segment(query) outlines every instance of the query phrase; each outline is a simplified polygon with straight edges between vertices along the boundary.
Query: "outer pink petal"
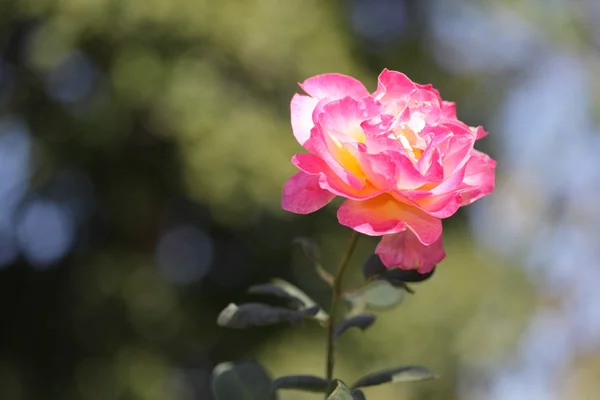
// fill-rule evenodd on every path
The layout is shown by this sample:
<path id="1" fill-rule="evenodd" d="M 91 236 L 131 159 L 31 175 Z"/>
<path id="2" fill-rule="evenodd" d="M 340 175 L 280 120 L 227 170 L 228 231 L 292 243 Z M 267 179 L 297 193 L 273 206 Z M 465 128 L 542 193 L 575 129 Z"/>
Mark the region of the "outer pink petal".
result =
<path id="1" fill-rule="evenodd" d="M 407 76 L 399 72 L 386 69 L 384 69 L 378 77 L 378 86 L 376 92 L 372 95 L 377 99 L 386 102 L 392 100 L 397 100 L 408 96 L 415 90 L 416 86 Z"/>
<path id="2" fill-rule="evenodd" d="M 301 170 L 307 173 L 307 174 L 316 175 L 323 173 L 324 174 L 333 174 L 333 173 L 327 164 L 323 160 L 316 156 L 312 154 L 301 153 L 293 156 L 291 160 L 293 164 Z"/>
<path id="3" fill-rule="evenodd" d="M 456 108 L 456 104 L 453 102 L 446 101 L 442 101 L 442 111 L 443 117 L 451 119 L 457 119 Z"/>
<path id="4" fill-rule="evenodd" d="M 432 84 L 427 84 L 423 85 L 421 84 L 415 83 L 415 86 L 419 89 L 421 89 L 429 91 L 433 93 L 436 97 L 440 105 L 442 105 L 443 100 L 442 99 L 440 94 L 438 90 L 434 88 Z"/>
<path id="5" fill-rule="evenodd" d="M 299 85 L 306 93 L 313 97 L 318 99 L 329 98 L 333 100 L 349 96 L 357 100 L 369 95 L 369 93 L 362 83 L 355 78 L 345 75 L 334 73 L 329 73 L 311 77 Z"/>
<path id="6" fill-rule="evenodd" d="M 291 123 L 294 135 L 301 146 L 310 138 L 310 132 L 314 124 L 312 118 L 313 112 L 318 102 L 319 101 L 309 96 L 299 94 L 295 94 L 292 99 L 290 104 L 291 118 Z"/>
<path id="7" fill-rule="evenodd" d="M 346 200 L 338 210 L 338 219 L 340 223 L 366 235 L 375 236 L 398 233 L 408 228 L 415 233 L 421 242 L 425 244 L 432 244 L 438 239 L 442 231 L 442 225 L 440 220 L 427 214 L 418 208 L 400 202 L 386 193 L 368 200 L 362 201 Z"/>
<path id="8" fill-rule="evenodd" d="M 477 141 L 478 140 L 488 135 L 488 132 L 484 130 L 482 126 L 478 126 L 476 127 L 472 127 L 470 128 L 473 133 L 476 137 Z"/>
<path id="9" fill-rule="evenodd" d="M 301 171 L 290 178 L 285 184 L 283 188 L 282 203 L 282 207 L 284 210 L 299 214 L 308 214 L 317 211 L 329 203 L 336 195 L 322 189 L 319 185 L 319 176 L 307 174 Z"/>
<path id="10" fill-rule="evenodd" d="M 409 230 L 396 234 L 383 236 L 376 248 L 375 253 L 378 254 L 383 264 L 389 267 L 396 267 L 407 270 L 416 269 L 421 273 L 428 273 L 440 262 L 445 258 L 441 235 L 435 242 L 428 246 L 423 245 L 415 235 Z"/>
<path id="11" fill-rule="evenodd" d="M 464 181 L 462 183 L 468 187 L 461 193 L 463 200 L 463 205 L 467 205 L 472 203 L 478 199 L 492 192 L 495 186 L 495 173 L 496 161 L 491 158 L 486 154 L 473 149 L 472 156 L 466 164 Z"/>

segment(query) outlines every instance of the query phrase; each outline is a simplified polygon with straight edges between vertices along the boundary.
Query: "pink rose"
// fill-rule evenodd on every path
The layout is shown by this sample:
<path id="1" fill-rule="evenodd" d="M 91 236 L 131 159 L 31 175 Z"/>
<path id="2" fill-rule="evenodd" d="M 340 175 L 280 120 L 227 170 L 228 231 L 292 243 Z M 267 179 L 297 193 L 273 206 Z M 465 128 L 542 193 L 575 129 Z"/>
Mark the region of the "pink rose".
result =
<path id="1" fill-rule="evenodd" d="M 422 273 L 430 271 L 445 255 L 442 245 L 442 219 L 452 216 L 461 206 L 469 204 L 493 191 L 496 162 L 487 155 L 474 149 L 474 142 L 487 134 L 482 127 L 470 127 L 457 119 L 455 104 L 441 99 L 439 92 L 430 85 L 418 85 L 401 73 L 385 69 L 379 76 L 377 90 L 371 95 L 361 82 L 351 77 L 338 74 L 327 74 L 311 77 L 299 85 L 309 95 L 295 94 L 291 101 L 291 122 L 295 138 L 309 152 L 293 156 L 292 163 L 301 170 L 286 182 L 283 189 L 282 207 L 288 211 L 300 214 L 311 213 L 325 206 L 336 196 L 347 198 L 337 212 L 340 223 L 366 235 L 383 237 L 375 250 L 386 266 L 415 269 Z"/>

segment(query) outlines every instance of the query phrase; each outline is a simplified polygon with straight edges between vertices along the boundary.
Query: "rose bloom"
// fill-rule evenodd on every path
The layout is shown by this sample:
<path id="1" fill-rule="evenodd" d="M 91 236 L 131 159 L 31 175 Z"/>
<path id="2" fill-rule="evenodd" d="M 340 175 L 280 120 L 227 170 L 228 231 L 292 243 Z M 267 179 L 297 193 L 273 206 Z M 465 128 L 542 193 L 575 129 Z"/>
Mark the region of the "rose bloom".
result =
<path id="1" fill-rule="evenodd" d="M 325 206 L 336 196 L 346 198 L 337 212 L 339 223 L 366 235 L 382 237 L 375 251 L 385 266 L 419 270 L 422 274 L 431 271 L 445 256 L 442 244 L 442 219 L 450 217 L 462 206 L 469 204 L 493 191 L 496 162 L 487 155 L 474 149 L 474 142 L 487 134 L 482 127 L 471 127 L 457 119 L 455 103 L 441 100 L 439 92 L 430 85 L 418 85 L 401 73 L 385 69 L 379 76 L 377 90 L 371 95 L 360 81 L 342 74 L 327 74 L 311 77 L 299 86 L 309 95 L 295 94 L 291 101 L 291 122 L 295 138 L 309 152 L 293 156 L 292 162 L 300 171 L 289 179 L 283 187 L 282 206 L 287 211 L 300 214 L 311 213 Z"/>

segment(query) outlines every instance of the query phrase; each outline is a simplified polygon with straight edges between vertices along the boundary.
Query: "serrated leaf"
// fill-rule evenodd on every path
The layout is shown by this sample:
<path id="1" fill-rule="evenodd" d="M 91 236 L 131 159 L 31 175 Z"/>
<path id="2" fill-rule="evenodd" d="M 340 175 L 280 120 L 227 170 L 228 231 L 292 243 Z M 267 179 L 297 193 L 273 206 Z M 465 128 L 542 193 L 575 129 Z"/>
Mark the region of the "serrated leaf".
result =
<path id="1" fill-rule="evenodd" d="M 360 379 L 352 385 L 352 389 L 363 387 L 373 386 L 391 382 L 413 382 L 429 380 L 436 378 L 438 376 L 427 368 L 422 366 L 406 366 L 402 367 L 384 370 L 369 374 Z"/>
<path id="2" fill-rule="evenodd" d="M 288 376 L 285 376 L 278 378 L 273 381 L 273 389 L 295 389 L 305 391 L 321 393 L 326 392 L 328 385 L 328 381 L 323 378 L 310 375 L 292 375 Z"/>
<path id="3" fill-rule="evenodd" d="M 324 327 L 329 319 L 329 315 L 325 311 L 319 307 L 315 301 L 311 299 L 308 295 L 298 288 L 292 284 L 286 281 L 281 279 L 276 278 L 271 281 L 271 283 L 276 286 L 279 287 L 285 291 L 290 295 L 298 299 L 303 303 L 305 308 L 309 308 L 318 307 L 318 312 L 314 316 L 315 319 L 318 320 Z"/>
<path id="4" fill-rule="evenodd" d="M 338 323 L 334 328 L 333 334 L 334 338 L 338 338 L 342 334 L 349 328 L 354 327 L 364 330 L 371 326 L 375 322 L 376 318 L 375 314 L 369 313 L 361 313 Z"/>
<path id="5" fill-rule="evenodd" d="M 214 368 L 212 376 L 212 390 L 216 400 L 277 400 L 278 396 L 272 389 L 271 384 L 271 379 L 265 369 L 260 364 L 248 362 L 240 363 L 225 362 L 218 365 Z"/>
<path id="6" fill-rule="evenodd" d="M 301 248 L 308 259 L 314 263 L 320 263 L 321 255 L 319 247 L 314 240 L 306 237 L 298 237 L 293 240 L 293 243 L 298 244 Z"/>
<path id="7" fill-rule="evenodd" d="M 247 293 L 265 295 L 269 295 L 280 298 L 286 300 L 291 308 L 298 310 L 304 307 L 303 301 L 298 298 L 293 296 L 285 290 L 275 285 L 267 283 L 250 286 Z"/>
<path id="8" fill-rule="evenodd" d="M 265 304 L 257 303 L 249 303 L 238 305 L 231 303 L 221 312 L 217 319 L 217 325 L 224 327 L 240 329 L 252 327 L 265 326 L 277 324 L 285 322 L 294 323 L 300 323 L 306 316 L 315 315 L 318 311 L 318 307 L 313 307 L 298 311 L 291 310 L 279 307 L 273 307 Z"/>
<path id="9" fill-rule="evenodd" d="M 327 400 L 354 400 L 351 391 L 345 383 L 339 380 L 331 381 L 327 390 L 328 395 Z"/>

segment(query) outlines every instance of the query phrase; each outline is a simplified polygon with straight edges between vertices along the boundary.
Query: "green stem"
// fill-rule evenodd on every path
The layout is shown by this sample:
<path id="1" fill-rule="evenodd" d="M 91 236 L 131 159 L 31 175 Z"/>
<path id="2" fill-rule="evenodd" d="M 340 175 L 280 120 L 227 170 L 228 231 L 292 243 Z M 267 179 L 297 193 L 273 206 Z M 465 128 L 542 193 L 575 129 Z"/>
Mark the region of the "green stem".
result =
<path id="1" fill-rule="evenodd" d="M 327 343 L 326 374 L 327 380 L 331 381 L 333 377 L 334 363 L 334 340 L 333 336 L 334 328 L 334 320 L 336 309 L 340 299 L 342 278 L 351 257 L 356 247 L 359 235 L 357 231 L 352 231 L 352 235 L 349 241 L 346 252 L 344 254 L 341 259 L 333 282 L 332 289 L 331 306 L 330 304 L 329 314 Z"/>

